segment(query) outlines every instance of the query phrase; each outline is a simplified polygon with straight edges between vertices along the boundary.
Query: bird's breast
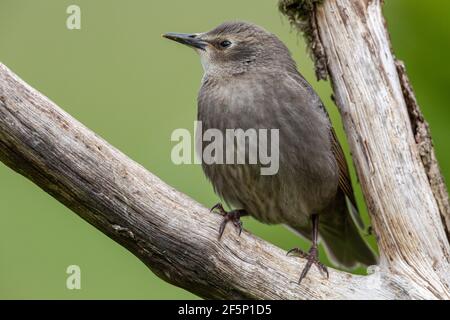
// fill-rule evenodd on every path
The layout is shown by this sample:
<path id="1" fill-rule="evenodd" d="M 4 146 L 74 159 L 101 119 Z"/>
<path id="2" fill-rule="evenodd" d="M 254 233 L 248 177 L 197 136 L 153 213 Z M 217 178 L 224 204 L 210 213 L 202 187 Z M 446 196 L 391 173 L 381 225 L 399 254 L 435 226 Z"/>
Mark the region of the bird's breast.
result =
<path id="1" fill-rule="evenodd" d="M 212 183 L 217 194 L 232 205 L 246 210 L 261 221 L 268 223 L 286 223 L 290 221 L 304 221 L 311 214 L 320 210 L 327 205 L 336 193 L 338 179 L 336 162 L 331 152 L 329 136 L 330 125 L 327 116 L 314 105 L 316 98 L 308 100 L 304 95 L 301 86 L 297 91 L 278 79 L 253 79 L 241 78 L 224 84 L 217 81 L 207 81 L 203 83 L 198 100 L 198 120 L 202 122 L 203 131 L 196 141 L 203 152 L 210 142 L 201 140 L 206 130 L 214 129 L 226 135 L 226 131 L 238 129 L 245 131 L 251 129 L 257 132 L 277 130 L 279 139 L 277 149 L 279 168 L 276 174 L 268 176 L 261 175 L 260 168 L 262 164 L 229 164 L 203 164 L 203 170 Z M 233 146 L 236 153 L 260 147 L 250 145 L 258 140 L 245 143 L 244 149 Z M 225 152 L 229 146 L 223 140 Z"/>

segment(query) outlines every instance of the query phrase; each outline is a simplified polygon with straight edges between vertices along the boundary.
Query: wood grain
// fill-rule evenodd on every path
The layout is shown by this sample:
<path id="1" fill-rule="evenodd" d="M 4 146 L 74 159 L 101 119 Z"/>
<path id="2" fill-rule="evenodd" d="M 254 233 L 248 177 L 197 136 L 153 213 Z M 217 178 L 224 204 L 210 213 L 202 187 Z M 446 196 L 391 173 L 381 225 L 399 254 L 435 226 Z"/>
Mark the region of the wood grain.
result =
<path id="1" fill-rule="evenodd" d="M 390 42 L 379 0 L 328 0 L 316 6 L 316 23 L 327 59 L 328 71 L 332 81 L 335 98 L 340 110 L 359 178 L 370 213 L 373 227 L 377 236 L 381 255 L 381 269 L 386 272 L 402 274 L 414 284 L 414 289 L 425 297 L 450 298 L 449 245 L 441 215 L 440 200 L 448 198 L 443 180 L 439 181 L 440 189 L 430 187 L 430 173 L 422 161 L 423 154 L 416 143 L 405 94 L 405 72 L 399 74 L 398 63 L 392 55 Z M 432 175 L 440 174 L 435 158 Z"/>
<path id="2" fill-rule="evenodd" d="M 358 276 L 330 269 L 330 279 L 326 280 L 314 267 L 300 286 L 296 283 L 305 260 L 286 256 L 284 251 L 246 232 L 239 237 L 233 228 L 227 228 L 221 242 L 216 239 L 221 218 L 191 199 L 169 186 L 91 131 L 23 81 L 5 66 L 0 64 L 0 160 L 14 170 L 28 178 L 102 232 L 125 247 L 163 279 L 205 298 L 248 299 L 450 299 L 450 250 L 442 214 L 448 196 L 438 177 L 437 161 L 432 167 L 435 183 L 430 183 L 430 172 L 424 166 L 423 157 L 413 133 L 405 90 L 405 83 L 392 54 L 379 0 L 326 0 L 315 6 L 311 16 L 314 36 L 319 38 L 322 58 L 332 81 L 336 100 L 342 115 L 359 178 L 369 210 L 381 253 L 381 265 L 372 267 L 370 276 Z"/>
<path id="3" fill-rule="evenodd" d="M 204 298 L 249 299 L 333 299 L 352 297 L 364 299 L 374 295 L 368 295 L 365 284 L 368 277 L 355 276 L 342 272 L 330 270 L 330 280 L 326 280 L 318 271 L 313 269 L 301 285 L 296 284 L 305 260 L 286 256 L 286 252 L 244 231 L 240 237 L 233 228 L 227 228 L 221 241 L 217 241 L 218 229 L 221 218 L 186 196 L 172 188 L 109 144 L 61 109 L 47 98 L 21 80 L 5 66 L 0 64 L 0 160 L 14 170 L 25 176 L 101 231 L 125 247 L 147 265 L 153 272 L 166 281 L 186 289 Z M 397 296 L 395 286 L 389 290 L 380 289 L 376 296 L 382 299 Z"/>

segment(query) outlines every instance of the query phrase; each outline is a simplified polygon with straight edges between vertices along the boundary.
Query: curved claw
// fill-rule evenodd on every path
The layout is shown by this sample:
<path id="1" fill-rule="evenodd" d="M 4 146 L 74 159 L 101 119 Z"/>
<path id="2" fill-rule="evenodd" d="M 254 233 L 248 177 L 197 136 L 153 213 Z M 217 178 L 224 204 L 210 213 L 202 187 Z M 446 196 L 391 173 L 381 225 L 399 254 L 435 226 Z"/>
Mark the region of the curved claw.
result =
<path id="1" fill-rule="evenodd" d="M 233 220 L 233 223 L 238 230 L 239 234 L 239 236 L 241 235 L 243 228 L 243 226 L 242 221 L 238 220 Z"/>
<path id="2" fill-rule="evenodd" d="M 288 250 L 286 254 L 286 256 L 288 256 L 292 253 L 298 254 L 296 255 L 302 258 L 308 257 L 306 256 L 309 255 L 300 249 L 298 248 L 294 248 L 289 250 Z"/>
<path id="3" fill-rule="evenodd" d="M 218 240 L 220 240 L 222 236 L 225 229 L 225 227 L 228 221 L 226 218 L 224 218 L 220 225 L 219 231 Z"/>
<path id="4" fill-rule="evenodd" d="M 329 279 L 329 275 L 327 267 L 321 263 L 320 263 L 316 264 L 316 265 L 321 273 L 324 274 L 326 274 L 326 278 Z"/>
<path id="5" fill-rule="evenodd" d="M 218 203 L 211 208 L 210 212 L 217 210 L 219 214 L 223 215 L 223 220 L 220 225 L 219 232 L 218 240 L 220 240 L 222 236 L 225 229 L 226 225 L 229 221 L 232 221 L 234 226 L 238 229 L 238 232 L 240 236 L 241 234 L 243 229 L 243 225 L 241 220 L 240 222 L 240 217 L 247 214 L 245 211 L 241 210 L 235 210 L 228 212 L 224 209 L 221 203 Z"/>
<path id="6" fill-rule="evenodd" d="M 305 252 L 297 248 L 294 248 L 288 251 L 286 255 L 293 253 L 297 254 L 298 256 L 302 258 L 306 258 L 307 260 L 306 264 L 303 269 L 298 282 L 300 284 L 307 274 L 313 264 L 318 268 L 319 272 L 326 275 L 327 279 L 329 278 L 329 274 L 326 266 L 319 261 L 318 256 L 318 252 L 317 247 L 313 246 L 309 251 L 308 253 Z"/>
<path id="7" fill-rule="evenodd" d="M 223 215 L 223 214 L 225 211 L 221 203 L 218 203 L 214 205 L 210 210 L 210 212 L 212 212 L 217 209 L 219 212 L 219 213 Z"/>
<path id="8" fill-rule="evenodd" d="M 315 258 L 308 258 L 308 259 L 307 263 L 302 272 L 300 278 L 298 282 L 300 284 L 301 282 L 308 272 L 313 264 L 314 264 L 322 275 L 326 275 L 326 278 L 329 279 L 329 274 L 327 269 L 325 265 L 324 265 Z"/>
<path id="9" fill-rule="evenodd" d="M 304 268 L 305 269 L 303 269 L 298 282 L 300 284 L 305 277 L 308 272 L 310 269 L 313 263 L 313 261 L 312 259 L 308 259 L 308 260 Z"/>

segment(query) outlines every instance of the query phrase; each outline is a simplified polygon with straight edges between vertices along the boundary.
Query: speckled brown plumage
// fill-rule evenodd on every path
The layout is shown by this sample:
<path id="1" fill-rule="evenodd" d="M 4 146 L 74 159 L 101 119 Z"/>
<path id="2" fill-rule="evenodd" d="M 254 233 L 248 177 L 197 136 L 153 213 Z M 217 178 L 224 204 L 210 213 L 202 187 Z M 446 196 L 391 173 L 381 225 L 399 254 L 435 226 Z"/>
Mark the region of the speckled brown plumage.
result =
<path id="1" fill-rule="evenodd" d="M 361 225 L 345 158 L 326 111 L 319 97 L 299 72 L 287 48 L 276 36 L 257 26 L 243 22 L 233 22 L 224 24 L 208 32 L 190 36 L 200 56 L 205 71 L 198 97 L 198 120 L 202 121 L 204 131 L 213 128 L 225 133 L 225 129 L 279 129 L 279 172 L 275 175 L 265 176 L 260 174 L 261 164 L 203 164 L 203 169 L 218 195 L 233 207 L 243 210 L 260 221 L 271 224 L 283 223 L 313 241 L 313 248 L 303 255 L 318 266 L 315 234 L 320 235 L 331 258 L 341 266 L 352 267 L 359 263 L 369 265 L 377 262 L 374 254 L 361 237 L 354 221 Z M 242 151 L 237 147 L 235 153 L 248 151 L 248 143 Z M 203 141 L 202 148 L 208 144 Z"/>

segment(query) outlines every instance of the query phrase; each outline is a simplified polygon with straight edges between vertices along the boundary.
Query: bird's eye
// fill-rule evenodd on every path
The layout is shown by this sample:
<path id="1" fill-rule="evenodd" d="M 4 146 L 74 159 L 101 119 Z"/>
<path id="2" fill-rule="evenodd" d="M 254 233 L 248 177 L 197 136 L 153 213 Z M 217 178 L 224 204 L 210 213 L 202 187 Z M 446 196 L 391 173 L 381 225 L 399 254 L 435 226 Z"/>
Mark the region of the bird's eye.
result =
<path id="1" fill-rule="evenodd" d="M 226 48 L 230 46 L 232 43 L 230 41 L 226 40 L 223 41 L 218 44 L 223 48 Z"/>

